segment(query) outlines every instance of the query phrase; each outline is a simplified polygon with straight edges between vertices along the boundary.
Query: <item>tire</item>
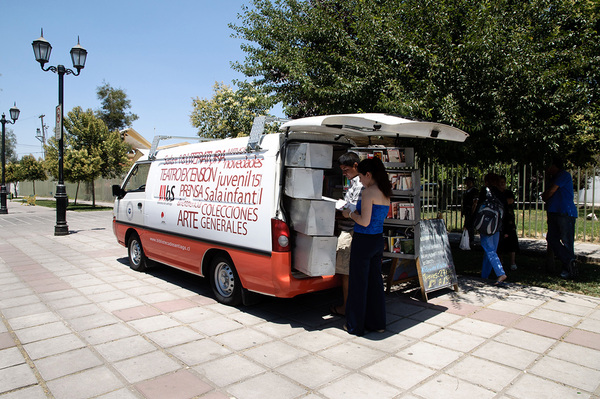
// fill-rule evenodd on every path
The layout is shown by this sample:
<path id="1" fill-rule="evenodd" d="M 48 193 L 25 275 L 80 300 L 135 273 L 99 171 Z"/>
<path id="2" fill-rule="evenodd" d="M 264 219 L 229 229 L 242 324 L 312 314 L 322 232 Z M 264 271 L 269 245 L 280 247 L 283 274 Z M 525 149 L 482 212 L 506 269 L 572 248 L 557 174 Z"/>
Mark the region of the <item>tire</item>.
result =
<path id="1" fill-rule="evenodd" d="M 148 260 L 145 255 L 143 249 L 141 242 L 138 235 L 134 233 L 131 236 L 128 242 L 128 253 L 130 268 L 136 271 L 141 272 L 145 271 L 148 266 Z"/>
<path id="2" fill-rule="evenodd" d="M 210 280 L 212 289 L 218 302 L 231 306 L 236 306 L 240 304 L 242 300 L 242 289 L 241 282 L 232 261 L 228 257 L 218 256 L 212 261 L 210 272 Z"/>

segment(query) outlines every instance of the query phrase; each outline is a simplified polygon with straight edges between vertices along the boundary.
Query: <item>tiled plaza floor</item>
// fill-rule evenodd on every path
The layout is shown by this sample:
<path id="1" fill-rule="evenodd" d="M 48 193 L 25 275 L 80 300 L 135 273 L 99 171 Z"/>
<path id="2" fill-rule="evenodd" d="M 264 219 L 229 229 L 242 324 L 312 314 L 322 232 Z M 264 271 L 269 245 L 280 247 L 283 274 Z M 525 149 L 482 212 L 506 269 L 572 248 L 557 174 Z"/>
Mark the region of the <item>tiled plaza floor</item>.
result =
<path id="1" fill-rule="evenodd" d="M 328 314 L 328 307 L 339 299 L 337 290 L 307 295 L 290 300 L 266 298 L 254 306 L 234 308 L 215 303 L 206 280 L 162 266 L 142 274 L 128 269 L 126 248 L 118 246 L 111 230 L 111 212 L 66 213 L 71 235 L 54 237 L 55 211 L 9 203 L 9 215 L 0 215 L 0 399 L 155 398 L 251 399 L 256 398 L 418 398 L 422 399 L 455 398 L 600 398 L 600 298 L 596 298 L 525 286 L 494 287 L 474 279 L 460 278 L 460 292 L 445 290 L 433 294 L 427 304 L 397 291 L 387 295 L 388 326 L 385 333 L 354 337 L 342 330 L 344 319 Z"/>

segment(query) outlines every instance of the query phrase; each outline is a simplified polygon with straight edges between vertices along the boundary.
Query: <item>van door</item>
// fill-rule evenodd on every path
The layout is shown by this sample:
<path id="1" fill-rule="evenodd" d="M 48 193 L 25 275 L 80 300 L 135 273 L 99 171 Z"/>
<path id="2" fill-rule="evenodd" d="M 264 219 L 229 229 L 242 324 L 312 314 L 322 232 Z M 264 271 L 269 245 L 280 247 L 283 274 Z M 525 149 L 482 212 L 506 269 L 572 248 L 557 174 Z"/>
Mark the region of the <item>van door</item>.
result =
<path id="1" fill-rule="evenodd" d="M 137 163 L 131 170 L 122 187 L 124 195 L 116 200 L 115 207 L 115 214 L 118 221 L 142 227 L 145 225 L 144 212 L 146 195 L 145 191 L 147 178 L 151 162 Z"/>

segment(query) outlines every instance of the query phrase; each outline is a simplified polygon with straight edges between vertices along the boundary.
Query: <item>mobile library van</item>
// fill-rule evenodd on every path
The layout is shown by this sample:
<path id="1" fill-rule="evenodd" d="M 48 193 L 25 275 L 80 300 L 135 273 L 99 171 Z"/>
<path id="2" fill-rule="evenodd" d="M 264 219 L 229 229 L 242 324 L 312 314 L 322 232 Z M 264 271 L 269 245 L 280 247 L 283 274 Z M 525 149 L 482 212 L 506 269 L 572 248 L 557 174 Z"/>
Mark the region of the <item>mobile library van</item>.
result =
<path id="1" fill-rule="evenodd" d="M 274 134 L 263 134 L 265 117 L 258 118 L 249 137 L 223 139 L 160 149 L 155 139 L 149 155 L 135 162 L 121 186 L 113 186 L 114 201 L 113 230 L 119 243 L 127 247 L 131 269 L 144 271 L 151 260 L 208 278 L 217 300 L 223 304 L 237 305 L 246 299 L 251 292 L 285 298 L 330 288 L 339 284 L 335 275 L 336 241 L 335 228 L 336 199 L 343 198 L 344 178 L 335 162 L 341 154 L 357 147 L 357 142 L 375 136 L 396 140 L 403 137 L 465 141 L 467 133 L 443 124 L 419 121 L 383 114 L 350 114 L 312 117 L 288 121 Z"/>

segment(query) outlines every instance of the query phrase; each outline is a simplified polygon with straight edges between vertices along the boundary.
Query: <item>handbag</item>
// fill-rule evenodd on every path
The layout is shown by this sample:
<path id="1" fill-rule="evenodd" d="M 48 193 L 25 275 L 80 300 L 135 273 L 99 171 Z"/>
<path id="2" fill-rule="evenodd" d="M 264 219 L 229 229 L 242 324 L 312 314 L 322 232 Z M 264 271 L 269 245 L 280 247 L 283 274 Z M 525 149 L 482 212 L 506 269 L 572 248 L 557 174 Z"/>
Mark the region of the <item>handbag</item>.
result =
<path id="1" fill-rule="evenodd" d="M 468 230 L 463 230 L 462 236 L 460 242 L 459 248 L 462 250 L 470 250 L 470 241 L 469 237 Z"/>

